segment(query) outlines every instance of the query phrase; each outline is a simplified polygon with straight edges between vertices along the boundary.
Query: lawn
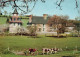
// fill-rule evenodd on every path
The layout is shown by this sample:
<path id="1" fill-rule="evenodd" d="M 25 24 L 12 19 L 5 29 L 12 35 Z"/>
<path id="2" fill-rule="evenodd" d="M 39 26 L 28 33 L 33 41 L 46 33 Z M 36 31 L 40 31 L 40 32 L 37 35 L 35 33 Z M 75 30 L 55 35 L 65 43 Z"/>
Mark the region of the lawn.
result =
<path id="1" fill-rule="evenodd" d="M 80 38 L 77 37 L 67 37 L 67 38 L 53 38 L 53 37 L 45 37 L 45 36 L 40 36 L 40 38 L 33 38 L 28 36 L 0 36 L 0 51 L 3 51 L 6 50 L 9 46 L 10 50 L 23 50 L 23 49 L 27 48 L 28 50 L 29 48 L 37 48 L 39 50 L 40 53 L 43 47 L 47 47 L 47 48 L 54 48 L 56 46 L 57 48 L 62 48 L 62 49 L 65 49 L 66 48 L 66 45 L 69 50 L 72 51 L 76 48 L 77 45 L 78 50 L 80 50 Z M 63 53 L 61 53 L 61 54 L 59 53 L 59 54 L 55 54 L 55 55 L 48 55 L 46 56 L 45 54 L 43 57 L 51 57 L 51 56 L 54 56 L 54 57 L 59 57 L 59 55 L 61 56 L 65 54 L 68 54 L 63 52 Z M 11 55 L 11 54 L 7 54 L 7 55 L 1 55 L 2 57 L 26 57 L 26 56 Z M 35 57 L 41 57 L 42 55 L 35 56 Z M 71 54 L 73 54 L 71 53 Z M 61 55 L 61 54 L 63 54 Z M 68 53 L 69 53 L 69 52 Z M 29 57 L 30 57 L 30 56 Z M 34 57 L 34 56 L 33 57 Z"/>

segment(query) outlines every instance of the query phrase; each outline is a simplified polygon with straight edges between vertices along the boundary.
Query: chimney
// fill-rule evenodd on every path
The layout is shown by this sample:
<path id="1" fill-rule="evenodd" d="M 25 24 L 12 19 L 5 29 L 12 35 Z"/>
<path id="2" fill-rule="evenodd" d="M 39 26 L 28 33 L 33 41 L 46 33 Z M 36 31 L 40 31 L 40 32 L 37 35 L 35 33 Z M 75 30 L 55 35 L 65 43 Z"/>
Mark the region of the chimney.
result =
<path id="1" fill-rule="evenodd" d="M 32 15 L 29 15 L 29 23 L 33 22 L 32 21 Z"/>
<path id="2" fill-rule="evenodd" d="M 43 14 L 43 18 L 46 19 L 47 19 L 48 15 L 47 14 Z"/>

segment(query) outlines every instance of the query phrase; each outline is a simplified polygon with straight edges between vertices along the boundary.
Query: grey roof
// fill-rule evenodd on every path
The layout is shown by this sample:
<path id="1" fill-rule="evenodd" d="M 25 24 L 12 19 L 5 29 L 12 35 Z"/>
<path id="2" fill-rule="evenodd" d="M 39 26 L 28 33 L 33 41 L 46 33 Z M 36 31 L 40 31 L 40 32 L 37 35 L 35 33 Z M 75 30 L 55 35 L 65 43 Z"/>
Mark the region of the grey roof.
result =
<path id="1" fill-rule="evenodd" d="M 49 17 L 46 18 L 48 19 L 44 19 L 43 16 L 33 16 L 32 19 L 32 24 L 46 24 L 48 21 Z"/>
<path id="2" fill-rule="evenodd" d="M 17 9 L 15 9 L 13 13 L 14 14 L 18 14 Z"/>

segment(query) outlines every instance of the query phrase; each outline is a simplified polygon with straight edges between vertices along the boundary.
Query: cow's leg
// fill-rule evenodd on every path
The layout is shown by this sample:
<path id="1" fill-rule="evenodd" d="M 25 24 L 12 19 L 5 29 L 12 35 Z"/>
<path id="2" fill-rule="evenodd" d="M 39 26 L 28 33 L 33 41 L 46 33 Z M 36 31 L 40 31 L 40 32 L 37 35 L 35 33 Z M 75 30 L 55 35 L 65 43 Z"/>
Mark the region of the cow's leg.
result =
<path id="1" fill-rule="evenodd" d="M 57 51 L 54 52 L 57 53 Z"/>
<path id="2" fill-rule="evenodd" d="M 52 55 L 52 51 L 51 49 L 51 53 Z"/>
<path id="3" fill-rule="evenodd" d="M 43 56 L 44 54 L 44 49 L 42 52 Z"/>
<path id="4" fill-rule="evenodd" d="M 33 52 L 33 55 L 35 55 L 35 52 Z"/>
<path id="5" fill-rule="evenodd" d="M 47 56 L 49 53 L 49 51 L 47 51 Z"/>

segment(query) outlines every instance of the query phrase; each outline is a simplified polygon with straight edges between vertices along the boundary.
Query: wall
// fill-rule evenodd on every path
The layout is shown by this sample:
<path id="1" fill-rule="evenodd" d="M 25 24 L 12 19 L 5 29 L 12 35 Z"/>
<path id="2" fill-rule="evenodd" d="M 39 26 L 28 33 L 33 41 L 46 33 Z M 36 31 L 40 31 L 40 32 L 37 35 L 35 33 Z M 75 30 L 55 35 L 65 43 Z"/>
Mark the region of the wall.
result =
<path id="1" fill-rule="evenodd" d="M 17 33 L 18 26 L 19 27 L 21 26 L 16 23 L 15 22 L 15 26 L 14 23 L 13 23 L 9 25 L 9 33 Z"/>

